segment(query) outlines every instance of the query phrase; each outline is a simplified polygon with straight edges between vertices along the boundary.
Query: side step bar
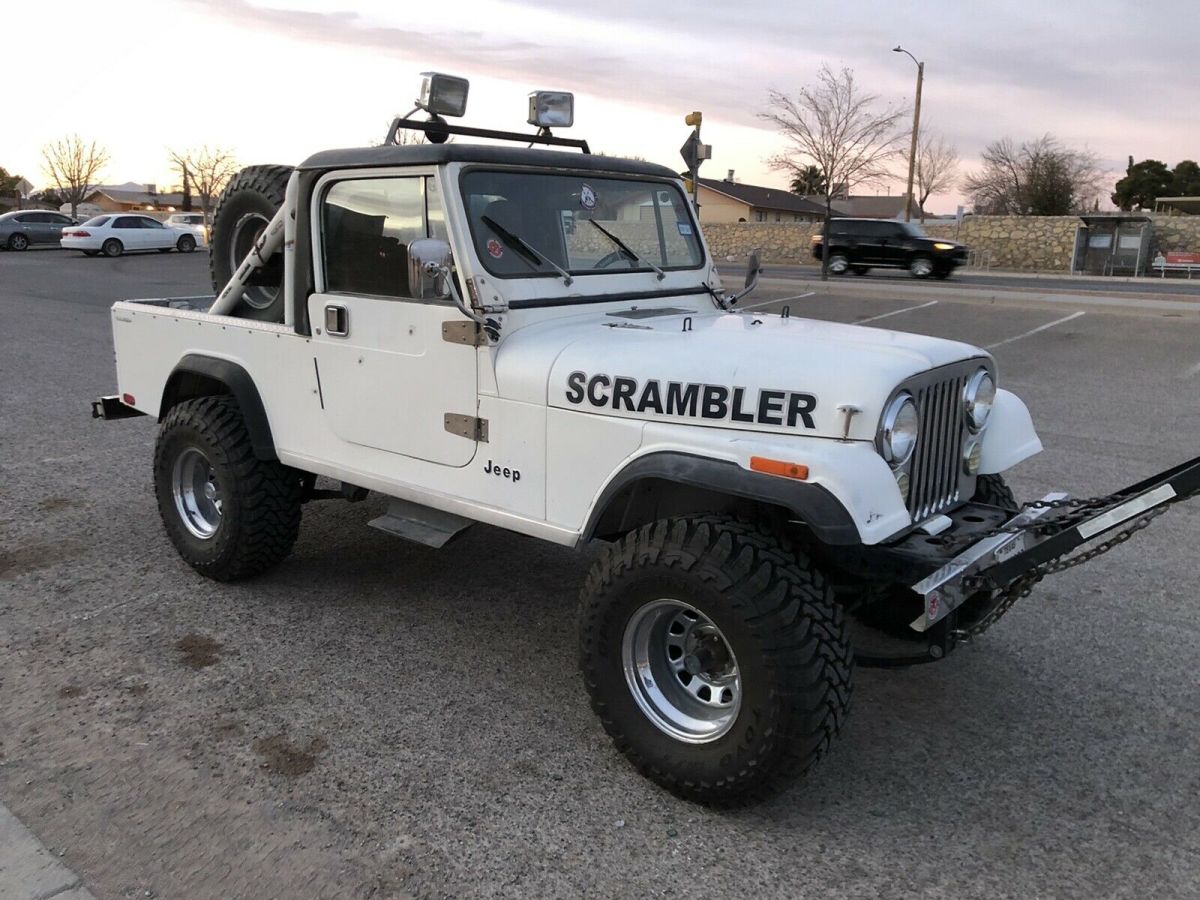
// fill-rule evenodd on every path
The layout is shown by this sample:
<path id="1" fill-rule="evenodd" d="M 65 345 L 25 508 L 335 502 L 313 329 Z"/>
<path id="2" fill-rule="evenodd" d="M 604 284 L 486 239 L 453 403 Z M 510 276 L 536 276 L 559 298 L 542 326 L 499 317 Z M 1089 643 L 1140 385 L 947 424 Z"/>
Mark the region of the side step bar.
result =
<path id="1" fill-rule="evenodd" d="M 440 548 L 473 524 L 473 520 L 406 500 L 391 497 L 387 513 L 369 522 L 370 526 L 398 537 L 436 549 Z"/>

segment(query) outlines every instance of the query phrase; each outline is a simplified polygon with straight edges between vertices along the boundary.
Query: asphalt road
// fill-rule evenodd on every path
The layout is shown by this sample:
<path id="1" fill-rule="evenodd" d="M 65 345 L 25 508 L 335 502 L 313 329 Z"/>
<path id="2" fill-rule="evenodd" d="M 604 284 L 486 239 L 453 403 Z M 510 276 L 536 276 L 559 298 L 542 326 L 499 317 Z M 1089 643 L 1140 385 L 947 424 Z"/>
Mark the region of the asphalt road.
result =
<path id="1" fill-rule="evenodd" d="M 985 273 L 959 269 L 946 281 L 930 279 L 920 283 L 929 291 L 953 290 L 962 286 L 1041 291 L 1053 290 L 1071 293 L 1161 296 L 1171 297 L 1177 295 L 1200 299 L 1200 278 L 1189 279 L 1182 277 L 1098 278 L 1063 275 L 1008 272 Z M 783 265 L 767 264 L 764 275 L 819 283 L 819 268 L 815 265 Z M 864 285 L 880 280 L 909 283 L 914 280 L 905 270 L 873 268 L 864 276 L 846 275 L 837 280 L 863 280 Z"/>
<path id="2" fill-rule="evenodd" d="M 614 750 L 591 713 L 576 673 L 575 598 L 589 558 L 481 525 L 442 553 L 407 544 L 365 527 L 381 503 L 311 505 L 294 556 L 274 574 L 233 587 L 202 580 L 178 559 L 161 531 L 149 479 L 154 423 L 91 421 L 87 401 L 115 386 L 107 304 L 118 297 L 201 293 L 207 288 L 204 256 L 154 255 L 108 260 L 45 252 L 0 255 L 0 435 L 0 798 L 99 897 L 506 896 L 887 897 L 1193 897 L 1200 893 L 1200 681 L 1196 677 L 1200 636 L 1195 548 L 1200 540 L 1200 503 L 1175 508 L 1132 542 L 1087 566 L 1050 579 L 981 640 L 931 667 L 857 673 L 855 708 L 836 750 L 806 786 L 753 809 L 721 814 L 679 801 L 638 776 Z M 993 345 L 1002 381 L 1029 403 L 1047 450 L 1011 474 L 1018 494 L 1031 498 L 1053 488 L 1096 494 L 1196 454 L 1200 429 L 1200 315 L 956 301 L 953 284 L 932 286 L 928 299 L 813 295 L 789 301 L 794 315 L 877 324 Z M 810 284 L 762 289 L 750 303 L 809 292 Z"/>

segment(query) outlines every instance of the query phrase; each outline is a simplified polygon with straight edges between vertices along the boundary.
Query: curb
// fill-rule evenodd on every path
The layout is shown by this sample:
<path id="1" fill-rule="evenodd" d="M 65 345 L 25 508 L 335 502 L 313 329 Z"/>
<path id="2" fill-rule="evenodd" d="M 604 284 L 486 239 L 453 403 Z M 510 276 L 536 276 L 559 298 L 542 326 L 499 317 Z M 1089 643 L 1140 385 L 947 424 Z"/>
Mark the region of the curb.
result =
<path id="1" fill-rule="evenodd" d="M 84 887 L 81 878 L 57 859 L 4 805 L 0 803 L 0 896 L 9 900 L 95 900 L 94 895 Z"/>
<path id="2" fill-rule="evenodd" d="M 878 296 L 898 298 L 943 299 L 947 302 L 983 302 L 1036 303 L 1054 306 L 1066 305 L 1138 312 L 1167 312 L 1200 314 L 1200 299 L 1168 300 L 1126 293 L 1102 294 L 1097 292 L 1073 293 L 1032 288 L 953 285 L 930 288 L 920 284 L 873 282 L 858 279 L 850 283 L 841 279 L 822 282 L 804 278 L 791 278 L 784 276 L 764 276 L 759 283 L 775 287 L 796 287 L 802 285 L 809 290 L 822 293 Z"/>

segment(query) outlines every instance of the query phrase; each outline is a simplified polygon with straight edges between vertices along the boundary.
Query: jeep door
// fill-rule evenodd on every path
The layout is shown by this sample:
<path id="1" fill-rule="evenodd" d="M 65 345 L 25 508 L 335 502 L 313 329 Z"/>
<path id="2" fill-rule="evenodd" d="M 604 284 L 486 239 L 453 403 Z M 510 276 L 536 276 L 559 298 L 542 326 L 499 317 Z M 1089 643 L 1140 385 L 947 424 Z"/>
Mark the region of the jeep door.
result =
<path id="1" fill-rule="evenodd" d="M 365 175 L 361 172 L 328 174 L 316 186 L 313 207 L 313 252 L 318 291 L 310 297 L 308 308 L 323 415 L 336 435 L 344 441 L 450 466 L 466 466 L 476 454 L 476 440 L 448 427 L 447 415 L 459 422 L 477 416 L 477 363 L 475 346 L 447 338 L 442 325 L 467 321 L 449 299 L 416 299 L 409 283 L 408 244 L 423 238 L 447 239 L 444 213 L 434 170 L 416 169 Z"/>

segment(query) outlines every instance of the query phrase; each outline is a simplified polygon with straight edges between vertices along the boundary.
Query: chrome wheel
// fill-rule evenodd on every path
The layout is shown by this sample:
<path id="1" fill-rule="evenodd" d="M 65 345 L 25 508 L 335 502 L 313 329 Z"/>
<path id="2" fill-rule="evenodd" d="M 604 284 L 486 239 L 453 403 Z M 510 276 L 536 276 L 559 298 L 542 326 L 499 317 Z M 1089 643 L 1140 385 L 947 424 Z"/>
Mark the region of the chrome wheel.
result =
<path id="1" fill-rule="evenodd" d="M 266 217 L 258 213 L 249 213 L 242 216 L 234 225 L 233 238 L 230 244 L 230 271 L 235 273 L 269 223 Z M 251 285 L 245 289 L 242 298 L 249 306 L 260 310 L 269 308 L 275 301 L 280 288 L 266 285 Z"/>
<path id="2" fill-rule="evenodd" d="M 25 250 L 29 245 L 29 239 L 25 234 L 15 233 L 11 235 L 8 244 L 10 249 L 21 251 Z"/>
<path id="3" fill-rule="evenodd" d="M 926 278 L 932 273 L 933 269 L 932 261 L 924 257 L 919 257 L 910 263 L 910 271 L 913 276 L 919 278 Z"/>
<path id="4" fill-rule="evenodd" d="M 176 458 L 172 476 L 172 492 L 176 509 L 184 525 L 191 534 L 200 539 L 210 539 L 221 525 L 223 497 L 215 471 L 204 452 L 195 447 L 188 447 Z"/>
<path id="5" fill-rule="evenodd" d="M 627 684 L 643 714 L 659 729 L 674 738 L 688 743 L 699 744 L 717 740 L 731 730 L 740 709 L 741 686 L 736 658 L 722 632 L 697 609 L 681 601 L 661 599 L 645 604 L 633 614 L 626 625 L 622 642 L 622 661 Z"/>
<path id="6" fill-rule="evenodd" d="M 835 275 L 841 275 L 846 273 L 849 268 L 849 261 L 844 255 L 832 255 L 829 261 L 828 270 Z"/>

